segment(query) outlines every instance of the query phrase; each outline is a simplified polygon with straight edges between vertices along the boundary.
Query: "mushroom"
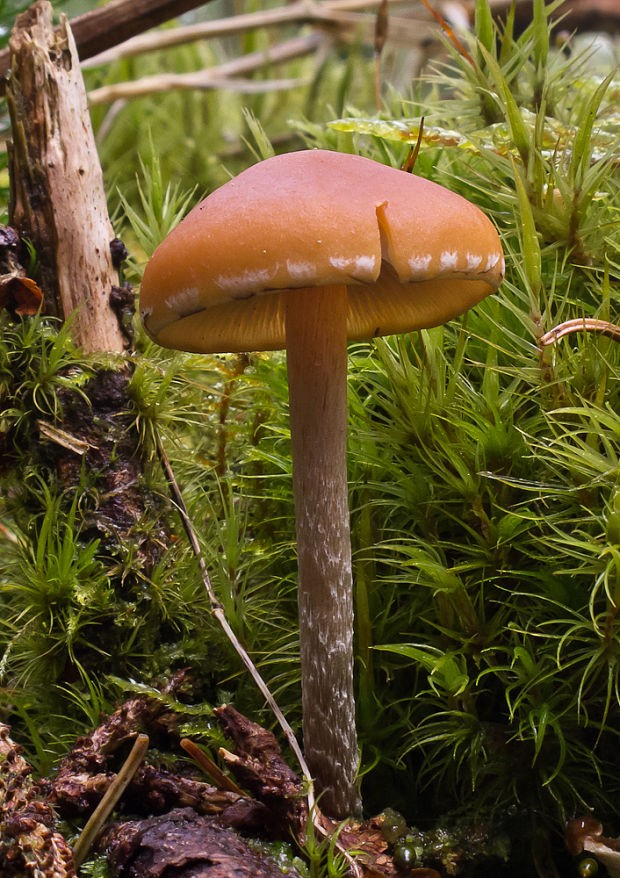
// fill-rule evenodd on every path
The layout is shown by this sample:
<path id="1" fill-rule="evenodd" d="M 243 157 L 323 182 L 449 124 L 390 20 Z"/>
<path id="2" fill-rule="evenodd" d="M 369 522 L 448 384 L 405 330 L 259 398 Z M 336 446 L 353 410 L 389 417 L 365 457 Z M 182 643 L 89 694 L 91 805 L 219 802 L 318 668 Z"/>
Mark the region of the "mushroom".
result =
<path id="1" fill-rule="evenodd" d="M 568 821 L 565 832 L 565 844 L 571 856 L 577 856 L 584 851 L 594 854 L 597 859 L 602 862 L 611 878 L 620 878 L 620 839 L 603 838 L 603 826 L 596 818 L 590 817 L 584 818 L 574 818 Z"/>
<path id="2" fill-rule="evenodd" d="M 353 604 L 346 459 L 346 402 L 347 342 L 435 326 L 457 316 L 497 289 L 505 271 L 499 235 L 486 215 L 463 198 L 432 182 L 359 156 L 320 150 L 305 150 L 260 161 L 212 193 L 187 216 L 158 247 L 145 269 L 141 292 L 141 314 L 147 333 L 164 347 L 204 353 L 286 349 L 288 376 L 298 562 L 298 603 L 301 661 L 304 754 L 322 795 L 321 807 L 335 818 L 360 812 L 360 801 L 356 783 L 358 760 L 353 683 Z"/>
<path id="3" fill-rule="evenodd" d="M 603 827 L 601 823 L 596 818 L 590 817 L 574 818 L 568 821 L 566 825 L 564 839 L 567 850 L 573 856 L 577 856 L 584 851 L 584 844 L 586 840 L 597 840 L 602 837 Z"/>

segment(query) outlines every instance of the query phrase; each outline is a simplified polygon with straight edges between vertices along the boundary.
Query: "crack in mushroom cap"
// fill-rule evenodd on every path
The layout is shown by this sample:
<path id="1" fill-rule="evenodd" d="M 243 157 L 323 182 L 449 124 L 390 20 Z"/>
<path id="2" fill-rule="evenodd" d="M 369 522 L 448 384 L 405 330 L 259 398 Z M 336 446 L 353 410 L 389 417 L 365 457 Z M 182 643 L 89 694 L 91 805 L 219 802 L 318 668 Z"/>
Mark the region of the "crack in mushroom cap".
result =
<path id="1" fill-rule="evenodd" d="M 145 270 L 141 291 L 141 315 L 148 334 L 162 346 L 197 352 L 225 352 L 280 349 L 286 347 L 283 291 L 318 286 L 346 284 L 348 292 L 348 338 L 354 340 L 436 326 L 464 312 L 497 289 L 504 275 L 504 260 L 498 234 L 489 219 L 466 199 L 437 184 L 359 156 L 320 150 L 306 150 L 273 157 L 254 165 L 213 192 L 186 217 L 157 248 Z"/>

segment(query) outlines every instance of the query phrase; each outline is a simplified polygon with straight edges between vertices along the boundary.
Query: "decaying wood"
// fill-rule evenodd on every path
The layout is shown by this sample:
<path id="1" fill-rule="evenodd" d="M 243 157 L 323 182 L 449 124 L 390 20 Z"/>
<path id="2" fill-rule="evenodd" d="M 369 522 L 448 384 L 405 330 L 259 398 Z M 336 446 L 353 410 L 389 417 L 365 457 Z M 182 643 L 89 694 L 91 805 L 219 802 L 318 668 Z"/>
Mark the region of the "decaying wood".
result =
<path id="1" fill-rule="evenodd" d="M 213 785 L 160 768 L 144 764 L 136 772 L 125 792 L 123 802 L 125 807 L 135 814 L 160 814 L 180 806 L 191 806 L 196 813 L 207 815 L 220 815 L 225 825 L 244 826 L 246 815 L 251 827 L 256 826 L 255 809 L 241 805 L 243 797 L 229 791 L 220 790 Z M 55 778 L 50 799 L 63 816 L 73 817 L 90 813 L 99 803 L 109 788 L 116 774 L 111 768 L 113 760 L 106 760 L 106 767 L 110 764 L 110 769 L 94 774 L 83 773 Z M 231 814 L 227 816 L 227 810 L 233 806 Z"/>
<path id="2" fill-rule="evenodd" d="M 99 539 L 111 548 L 131 539 L 145 571 L 151 570 L 160 559 L 169 539 L 165 524 L 167 504 L 157 492 L 151 491 L 142 478 L 144 462 L 138 434 L 134 427 L 135 418 L 129 402 L 131 373 L 127 368 L 115 370 L 99 369 L 79 390 L 71 386 L 57 390 L 57 398 L 62 408 L 62 419 L 55 422 L 39 419 L 37 423 L 39 430 L 40 454 L 57 475 L 59 489 L 75 490 L 85 469 L 91 474 L 91 490 L 96 492 L 97 505 L 84 510 L 82 538 Z M 143 525 L 146 511 L 160 510 L 159 527 Z"/>
<path id="3" fill-rule="evenodd" d="M 23 239 L 28 239 L 35 249 L 39 267 L 38 281 L 43 291 L 47 313 L 66 319 L 71 317 L 73 339 L 88 352 L 99 351 L 123 352 L 125 343 L 117 317 L 110 304 L 110 294 L 119 281 L 110 248 L 114 235 L 108 215 L 102 173 L 96 149 L 75 43 L 65 19 L 57 32 L 52 29 L 52 5 L 46 1 L 36 3 L 18 18 L 11 37 L 12 65 L 7 94 L 12 130 L 9 160 L 11 183 L 10 220 Z"/>
<path id="4" fill-rule="evenodd" d="M 106 4 L 71 20 L 70 25 L 75 38 L 80 59 L 86 59 L 185 12 L 209 2 L 209 0 L 112 0 Z M 4 78 L 10 66 L 10 49 L 0 50 L 0 93 L 4 92 Z"/>
<path id="5" fill-rule="evenodd" d="M 133 740 L 139 731 L 143 731 L 159 734 L 173 727 L 176 720 L 176 714 L 167 711 L 161 702 L 141 696 L 137 696 L 128 699 L 113 713 L 102 721 L 99 726 L 89 734 L 77 738 L 72 749 L 59 763 L 56 779 L 57 786 L 61 786 L 65 777 L 94 775 L 105 771 L 110 757 L 125 744 Z M 171 683 L 172 691 L 181 681 L 181 677 L 174 677 Z"/>
<path id="6" fill-rule="evenodd" d="M 172 811 L 165 815 L 140 821 L 130 821 L 110 827 L 101 839 L 101 847 L 107 851 L 111 877 L 116 878 L 160 878 L 163 874 L 169 878 L 249 878 L 282 878 L 295 872 L 283 873 L 279 865 L 271 858 L 251 847 L 240 836 L 219 824 L 216 819 L 200 817 L 190 807 Z"/>
<path id="7" fill-rule="evenodd" d="M 32 781 L 30 775 L 30 767 L 21 755 L 21 749 L 10 739 L 8 727 L 0 723 L 0 874 L 6 878 L 24 878 L 40 876 L 47 878 L 74 878 L 75 872 L 71 850 L 63 837 L 53 829 L 54 817 L 51 807 L 42 800 L 40 791 Z"/>
<path id="8" fill-rule="evenodd" d="M 274 734 L 248 719 L 228 704 L 213 711 L 227 735 L 235 744 L 234 754 L 222 748 L 219 753 L 241 786 L 245 788 L 257 799 L 267 805 L 275 820 L 274 828 L 286 826 L 298 836 L 302 834 L 308 815 L 307 804 L 303 792 L 301 780 L 285 761 Z"/>
<path id="9" fill-rule="evenodd" d="M 183 760 L 178 773 L 151 765 L 141 767 L 119 802 L 119 814 L 128 814 L 132 819 L 105 827 L 97 843 L 98 850 L 108 856 L 112 876 L 127 878 L 228 878 L 233 875 L 261 878 L 283 875 L 266 856 L 255 857 L 233 829 L 265 839 L 303 838 L 301 831 L 307 817 L 300 782 L 283 758 L 273 734 L 226 705 L 214 711 L 236 752 L 224 751 L 224 761 L 249 795 L 219 789 L 186 774 L 193 769 Z M 75 878 L 70 848 L 53 825 L 54 813 L 74 819 L 91 813 L 115 776 L 116 760 L 141 730 L 148 732 L 160 751 L 180 752 L 178 728 L 189 717 L 166 707 L 164 701 L 141 695 L 129 699 L 90 734 L 77 739 L 72 751 L 61 761 L 56 779 L 31 784 L 29 768 L 8 736 L 8 730 L 0 724 L 0 873 L 3 878 Z M 382 832 L 383 814 L 362 823 L 350 822 L 343 826 L 320 815 L 321 826 L 326 837 L 336 834 L 342 851 L 356 851 L 355 870 L 350 872 L 368 878 L 439 878 L 439 873 L 429 866 L 402 871 L 393 860 L 392 849 Z M 452 835 L 431 832 L 418 834 L 431 862 L 452 875 L 484 854 L 488 836 L 472 830 Z M 164 695 L 184 684 L 185 673 L 175 676 Z M 46 864 L 37 872 L 24 866 L 25 862 Z M 448 839 L 445 851 L 441 845 L 442 837 Z"/>
<path id="10" fill-rule="evenodd" d="M 156 699 L 137 696 L 128 700 L 89 735 L 78 738 L 73 748 L 60 762 L 50 795 L 50 799 L 62 815 L 71 816 L 88 813 L 99 803 L 115 776 L 115 755 L 123 745 L 134 740 L 140 730 L 154 737 L 169 736 L 173 742 L 177 736 L 175 730 L 183 716 L 169 711 Z M 124 801 L 138 814 L 161 813 L 175 807 L 191 805 L 197 812 L 205 814 L 220 814 L 240 800 L 239 794 L 219 790 L 215 786 L 150 765 L 143 765 L 136 773 L 125 792 Z"/>
<path id="11" fill-rule="evenodd" d="M 79 836 L 73 850 L 74 863 L 78 870 L 91 851 L 95 841 L 99 836 L 103 826 L 108 820 L 125 791 L 128 784 L 141 764 L 149 747 L 149 739 L 147 735 L 141 733 L 137 735 L 129 755 L 98 805 L 88 819 Z"/>
<path id="12" fill-rule="evenodd" d="M 220 824 L 248 831 L 257 829 L 279 838 L 290 839 L 292 827 L 287 821 L 289 813 L 295 818 L 295 826 L 299 829 L 302 807 L 297 801 L 299 782 L 290 768 L 276 758 L 271 784 L 264 797 L 245 795 L 207 783 L 192 774 L 176 772 L 152 765 L 141 765 L 129 784 L 123 798 L 124 805 L 133 814 L 161 814 L 175 808 L 189 806 L 202 815 L 218 815 Z M 61 761 L 50 792 L 50 800 L 63 816 L 73 817 L 90 813 L 99 802 L 109 787 L 115 775 L 115 754 L 142 730 L 180 755 L 181 751 L 177 726 L 189 717 L 166 709 L 159 700 L 142 696 L 129 699 L 89 735 L 78 738 L 73 748 Z M 256 726 L 266 737 L 267 753 L 275 755 L 276 742 L 272 735 Z M 257 736 L 251 736 L 252 742 L 253 753 L 258 751 Z M 282 780 L 280 792 L 276 789 L 278 771 Z M 180 685 L 184 675 L 180 675 L 171 685 Z M 266 755 L 262 760 L 265 765 L 268 760 Z"/>
<path id="13" fill-rule="evenodd" d="M 71 27 L 76 39 L 80 59 L 85 59 L 108 48 L 165 22 L 195 8 L 206 4 L 210 0 L 112 0 L 103 6 L 80 15 L 71 21 Z"/>

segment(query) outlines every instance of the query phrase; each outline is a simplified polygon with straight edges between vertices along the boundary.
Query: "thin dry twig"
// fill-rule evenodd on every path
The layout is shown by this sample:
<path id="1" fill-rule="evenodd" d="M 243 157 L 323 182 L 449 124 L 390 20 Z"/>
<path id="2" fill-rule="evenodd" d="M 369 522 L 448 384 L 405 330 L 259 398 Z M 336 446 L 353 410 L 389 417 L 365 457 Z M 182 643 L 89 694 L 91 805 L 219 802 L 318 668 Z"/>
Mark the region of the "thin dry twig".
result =
<path id="1" fill-rule="evenodd" d="M 239 78 L 213 78 L 208 85 L 205 85 L 205 89 L 219 89 L 241 94 L 260 94 L 308 86 L 312 81 L 312 77 L 303 77 L 284 79 L 254 80 Z"/>
<path id="2" fill-rule="evenodd" d="M 145 77 L 135 81 L 123 82 L 95 89 L 89 93 L 88 98 L 91 105 L 138 98 L 153 94 L 182 89 L 198 89 L 207 90 L 227 84 L 230 78 L 242 76 L 260 69 L 268 64 L 273 65 L 314 53 L 320 46 L 325 37 L 317 32 L 306 36 L 296 37 L 285 41 L 266 51 L 253 52 L 233 60 L 209 69 L 183 74 L 165 74 Z"/>
<path id="3" fill-rule="evenodd" d="M 200 570 L 213 614 L 217 619 L 237 653 L 275 715 L 299 764 L 309 789 L 308 799 L 310 809 L 314 804 L 312 776 L 290 725 L 282 713 L 273 696 L 255 666 L 247 652 L 239 641 L 226 618 L 223 608 L 213 589 L 203 555 L 176 477 L 163 447 L 160 437 L 157 433 L 155 437 L 157 452 L 176 506 L 193 552 L 198 560 Z"/>

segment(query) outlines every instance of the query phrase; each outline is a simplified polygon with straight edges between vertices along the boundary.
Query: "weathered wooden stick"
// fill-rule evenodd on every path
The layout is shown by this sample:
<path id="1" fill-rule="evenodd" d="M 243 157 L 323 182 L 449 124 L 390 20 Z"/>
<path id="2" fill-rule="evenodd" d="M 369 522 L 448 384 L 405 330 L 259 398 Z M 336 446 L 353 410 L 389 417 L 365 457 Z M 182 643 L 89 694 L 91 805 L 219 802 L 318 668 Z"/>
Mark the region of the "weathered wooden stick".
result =
<path id="1" fill-rule="evenodd" d="M 39 269 L 38 280 L 44 294 L 47 313 L 72 321 L 73 339 L 86 351 L 124 351 L 124 339 L 115 313 L 110 306 L 110 294 L 119 281 L 110 249 L 114 234 L 108 215 L 102 173 L 95 144 L 75 43 L 65 18 L 57 30 L 53 30 L 51 3 L 41 0 L 18 17 L 11 37 L 12 69 L 8 84 L 7 99 L 11 119 L 12 142 L 9 146 L 9 165 L 11 182 L 10 221 L 22 238 L 30 240 L 36 253 Z"/>

